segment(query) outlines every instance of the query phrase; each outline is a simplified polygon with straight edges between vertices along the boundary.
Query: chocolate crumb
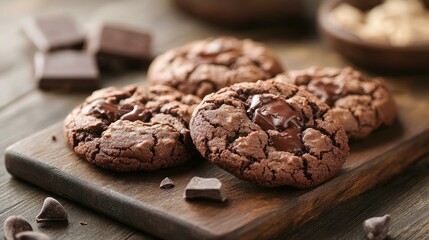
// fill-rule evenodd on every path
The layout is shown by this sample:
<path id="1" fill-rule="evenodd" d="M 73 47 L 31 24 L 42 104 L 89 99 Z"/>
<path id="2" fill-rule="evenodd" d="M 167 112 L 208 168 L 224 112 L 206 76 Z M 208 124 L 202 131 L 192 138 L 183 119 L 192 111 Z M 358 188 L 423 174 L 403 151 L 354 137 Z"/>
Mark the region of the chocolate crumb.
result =
<path id="1" fill-rule="evenodd" d="M 391 218 L 389 214 L 387 214 L 381 217 L 376 217 L 370 218 L 364 221 L 363 226 L 363 227 L 368 233 L 367 235 L 368 239 L 377 240 L 381 240 L 385 239 L 388 234 L 388 229 L 390 222 Z"/>
<path id="2" fill-rule="evenodd" d="M 215 178 L 207 178 L 193 177 L 186 187 L 185 189 L 184 196 L 187 199 L 199 198 L 208 199 L 224 202 L 227 198 L 224 192 L 223 186 L 219 179 Z"/>
<path id="3" fill-rule="evenodd" d="M 161 189 L 166 189 L 173 188 L 175 186 L 174 183 L 170 178 L 167 177 L 161 181 L 160 186 Z"/>
<path id="4" fill-rule="evenodd" d="M 82 221 L 78 224 L 83 225 L 88 225 L 88 222 Z"/>
<path id="5" fill-rule="evenodd" d="M 57 140 L 57 139 L 55 135 L 51 135 L 53 136 L 51 137 L 52 141 L 56 142 Z"/>

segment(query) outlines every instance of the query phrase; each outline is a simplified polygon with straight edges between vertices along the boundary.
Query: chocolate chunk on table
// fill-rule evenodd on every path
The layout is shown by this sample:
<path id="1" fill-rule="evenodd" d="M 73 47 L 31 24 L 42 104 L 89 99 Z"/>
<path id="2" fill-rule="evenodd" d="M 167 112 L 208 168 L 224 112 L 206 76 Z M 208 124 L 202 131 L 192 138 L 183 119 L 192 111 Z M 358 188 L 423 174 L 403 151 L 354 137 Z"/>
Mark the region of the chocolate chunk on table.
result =
<path id="1" fill-rule="evenodd" d="M 64 50 L 51 53 L 42 53 L 40 52 L 35 55 L 34 64 L 35 77 L 38 82 L 39 88 L 46 90 L 53 90 L 51 89 L 69 91 L 87 91 L 94 90 L 100 87 L 99 73 L 93 56 L 86 54 L 88 53 L 70 50 Z"/>
<path id="2" fill-rule="evenodd" d="M 41 51 L 48 51 L 60 49 L 71 48 L 78 49 L 82 48 L 85 36 L 82 30 L 78 26 L 74 19 L 67 15 L 55 15 L 51 16 L 47 16 L 32 18 L 24 22 L 23 27 L 24 32 L 33 44 Z"/>
<path id="3" fill-rule="evenodd" d="M 199 198 L 215 200 L 224 202 L 227 198 L 224 191 L 222 184 L 217 178 L 207 178 L 193 177 L 186 187 L 185 189 L 184 196 L 186 199 L 190 199 Z"/>
<path id="4" fill-rule="evenodd" d="M 140 31 L 113 25 L 101 25 L 88 37 L 87 48 L 88 52 L 95 55 L 99 66 L 104 70 L 119 71 L 132 68 L 136 69 L 139 68 L 147 68 L 152 58 L 150 47 L 151 42 L 151 38 L 149 34 Z"/>
<path id="5" fill-rule="evenodd" d="M 57 221 L 66 221 L 68 220 L 68 216 L 64 208 L 60 202 L 55 199 L 51 197 L 47 197 L 44 201 L 42 208 L 40 212 L 36 217 L 36 221 L 38 222 Z"/>
<path id="6" fill-rule="evenodd" d="M 41 232 L 27 231 L 23 231 L 25 232 L 21 232 L 15 235 L 15 239 L 13 240 L 51 240 L 51 238 L 47 235 Z"/>
<path id="7" fill-rule="evenodd" d="M 161 181 L 160 186 L 161 189 L 166 189 L 173 188 L 175 186 L 174 183 L 170 178 L 167 177 Z"/>
<path id="8" fill-rule="evenodd" d="M 377 240 L 382 240 L 386 238 L 388 234 L 389 224 L 390 224 L 391 218 L 389 214 L 387 214 L 381 217 L 376 217 L 370 218 L 364 221 L 363 225 L 364 229 L 368 234 L 367 235 L 368 239 Z"/>
<path id="9" fill-rule="evenodd" d="M 25 219 L 19 216 L 9 216 L 4 222 L 3 226 L 5 238 L 7 240 L 13 240 L 15 239 L 15 235 L 21 232 L 28 231 L 33 231 L 33 230 L 29 222 Z"/>

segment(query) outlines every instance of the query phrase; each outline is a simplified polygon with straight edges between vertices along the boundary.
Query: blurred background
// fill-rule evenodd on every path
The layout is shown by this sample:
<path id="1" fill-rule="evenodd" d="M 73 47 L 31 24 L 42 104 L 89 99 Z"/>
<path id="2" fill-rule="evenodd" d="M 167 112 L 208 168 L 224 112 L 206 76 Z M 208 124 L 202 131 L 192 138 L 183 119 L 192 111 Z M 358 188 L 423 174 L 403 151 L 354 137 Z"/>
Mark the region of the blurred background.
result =
<path id="1" fill-rule="evenodd" d="M 86 34 L 90 34 L 95 25 L 102 23 L 114 23 L 137 29 L 152 35 L 151 52 L 156 56 L 171 48 L 185 44 L 191 41 L 213 36 L 232 35 L 239 38 L 250 38 L 264 42 L 275 51 L 287 69 L 296 69 L 317 65 L 343 66 L 355 63 L 366 70 L 375 70 L 382 74 L 401 72 L 413 73 L 429 71 L 429 48 L 427 44 L 421 44 L 417 47 L 413 46 L 392 46 L 387 42 L 380 42 L 359 38 L 358 34 L 342 26 L 353 20 L 354 12 L 340 10 L 338 21 L 331 21 L 330 16 L 333 8 L 347 2 L 365 12 L 383 1 L 374 0 L 356 1 L 350 0 L 346 1 L 332 0 L 321 1 L 317 0 L 207 0 L 203 1 L 193 0 L 129 0 L 125 1 L 97 0 L 87 1 L 43 0 L 21 1 L 4 0 L 0 2 L 0 55 L 9 57 L 0 59 L 0 71 L 16 69 L 9 74 L 28 74 L 32 62 L 35 49 L 22 33 L 22 24 L 27 18 L 66 14 L 73 17 Z M 412 2 L 419 1 L 390 0 L 390 2 Z M 33 85 L 32 79 L 27 79 L 26 84 Z M 413 35 L 402 31 L 399 35 Z M 329 44 L 320 44 L 323 40 Z M 331 53 L 330 49 L 337 49 Z M 411 23 L 405 26 L 416 25 Z"/>
<path id="2" fill-rule="evenodd" d="M 23 54 L 29 54 L 33 50 L 23 35 L 20 27 L 25 19 L 34 16 L 47 16 L 65 13 L 74 17 L 83 28 L 89 31 L 95 24 L 102 22 L 118 23 L 141 29 L 150 33 L 153 38 L 153 48 L 156 55 L 170 48 L 184 44 L 192 40 L 213 36 L 232 34 L 239 37 L 252 37 L 258 40 L 275 37 L 283 38 L 302 36 L 302 32 L 306 33 L 314 31 L 314 25 L 300 20 L 307 16 L 313 19 L 319 1 L 277 0 L 261 1 L 257 0 L 245 1 L 241 0 L 235 1 L 217 1 L 213 0 L 203 1 L 170 0 L 150 1 L 108 1 L 63 1 L 59 0 L 53 1 L 6 1 L 1 1 L 0 10 L 0 40 L 3 44 L 1 54 L 17 59 L 21 58 Z M 0 69 L 5 68 L 7 64 L 3 58 L 0 63 Z M 289 26 L 293 22 L 298 27 Z M 13 62 L 9 58 L 6 62 Z"/>

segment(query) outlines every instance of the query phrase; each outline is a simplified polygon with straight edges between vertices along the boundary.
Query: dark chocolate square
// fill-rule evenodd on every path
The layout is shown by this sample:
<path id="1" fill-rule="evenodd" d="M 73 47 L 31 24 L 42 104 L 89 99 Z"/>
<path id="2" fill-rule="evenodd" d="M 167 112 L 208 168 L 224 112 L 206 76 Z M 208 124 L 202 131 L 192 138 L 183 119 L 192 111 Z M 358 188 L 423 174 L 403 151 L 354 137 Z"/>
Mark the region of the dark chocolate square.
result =
<path id="1" fill-rule="evenodd" d="M 224 202 L 228 199 L 226 195 L 222 184 L 219 179 L 215 178 L 207 178 L 193 177 L 188 184 L 185 189 L 184 194 L 184 198 L 189 199 L 198 199 L 198 198 L 214 200 Z"/>
<path id="2" fill-rule="evenodd" d="M 82 48 L 85 36 L 81 29 L 78 26 L 73 18 L 67 15 L 56 15 L 52 16 L 46 16 L 31 18 L 24 22 L 23 29 L 25 33 L 32 43 L 41 51 L 49 51 L 53 50 L 71 48 L 78 49 Z"/>
<path id="3" fill-rule="evenodd" d="M 148 65 L 152 57 L 150 45 L 151 45 L 151 38 L 149 34 L 140 31 L 113 25 L 102 25 L 97 28 L 95 32 L 89 36 L 87 44 L 87 51 L 96 56 L 97 62 L 100 68 L 107 70 L 118 71 L 133 68 L 147 68 Z"/>
<path id="4" fill-rule="evenodd" d="M 46 90 L 53 90 L 51 89 L 69 91 L 88 91 L 96 89 L 100 87 L 99 73 L 93 56 L 84 52 L 69 50 L 63 50 L 50 53 L 44 53 L 40 52 L 35 55 L 34 64 L 35 77 L 40 88 Z"/>

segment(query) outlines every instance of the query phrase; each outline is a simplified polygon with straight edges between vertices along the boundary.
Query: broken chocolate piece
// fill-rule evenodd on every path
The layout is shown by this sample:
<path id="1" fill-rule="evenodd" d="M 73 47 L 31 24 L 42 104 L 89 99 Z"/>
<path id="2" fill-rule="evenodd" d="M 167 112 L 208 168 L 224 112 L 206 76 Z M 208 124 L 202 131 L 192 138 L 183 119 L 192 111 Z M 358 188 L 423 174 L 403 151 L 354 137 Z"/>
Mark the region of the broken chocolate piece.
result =
<path id="1" fill-rule="evenodd" d="M 333 82 L 324 82 L 320 79 L 315 79 L 308 84 L 308 90 L 317 96 L 324 102 L 328 104 L 328 105 L 332 107 L 338 99 L 342 97 L 343 90 L 343 86 L 339 86 L 339 85 Z"/>
<path id="2" fill-rule="evenodd" d="M 27 231 L 31 231 L 33 230 L 30 224 L 23 218 L 19 216 L 9 216 L 5 221 L 3 226 L 6 239 L 11 240 L 15 239 L 15 235 L 21 232 Z"/>
<path id="3" fill-rule="evenodd" d="M 100 87 L 99 74 L 93 57 L 85 53 L 71 50 L 66 50 L 62 51 L 58 51 L 53 53 L 36 53 L 34 61 L 35 77 L 38 82 L 39 88 L 46 90 L 56 90 L 73 91 L 71 90 L 80 91 L 87 91 L 94 90 Z"/>
<path id="4" fill-rule="evenodd" d="M 51 238 L 47 235 L 43 233 L 39 232 L 29 231 L 23 231 L 25 232 L 21 232 L 15 235 L 15 239 L 18 240 L 50 240 Z"/>
<path id="5" fill-rule="evenodd" d="M 207 178 L 193 177 L 186 187 L 185 189 L 184 196 L 187 199 L 199 198 L 215 200 L 224 202 L 227 198 L 224 191 L 222 184 L 217 178 Z"/>
<path id="6" fill-rule="evenodd" d="M 41 211 L 36 218 L 37 223 L 38 222 L 55 221 L 67 221 L 68 217 L 66 212 L 63 206 L 55 199 L 51 197 L 47 197 L 44 202 Z"/>
<path id="7" fill-rule="evenodd" d="M 46 16 L 42 17 L 32 18 L 24 22 L 23 29 L 25 33 L 32 43 L 41 51 L 49 51 L 59 49 L 71 48 L 78 49 L 82 48 L 84 39 L 84 34 L 78 26 L 73 18 L 67 15 L 56 15 L 54 16 Z"/>
<path id="8" fill-rule="evenodd" d="M 364 229 L 368 232 L 367 236 L 369 239 L 376 240 L 381 240 L 385 239 L 388 234 L 388 229 L 391 219 L 390 215 L 388 214 L 385 215 L 381 217 L 376 217 L 370 218 L 364 221 L 363 225 Z"/>
<path id="9" fill-rule="evenodd" d="M 117 71 L 121 71 L 130 68 L 147 68 L 148 65 L 152 57 L 150 47 L 151 39 L 149 34 L 140 31 L 113 25 L 102 25 L 89 37 L 88 42 L 87 51 L 96 56 L 97 62 L 100 68 L 104 70 Z"/>
<path id="10" fill-rule="evenodd" d="M 260 95 L 253 95 L 250 106 L 247 112 L 252 120 L 254 122 L 260 126 L 264 131 L 275 130 L 279 132 L 273 135 L 272 136 L 273 145 L 276 149 L 282 151 L 292 152 L 301 150 L 304 147 L 300 137 L 302 124 L 300 114 L 290 107 L 286 100 L 277 98 L 277 97 L 271 94 L 264 94 Z"/>
<path id="11" fill-rule="evenodd" d="M 164 189 L 173 188 L 175 186 L 173 181 L 170 178 L 166 177 L 165 180 L 164 178 L 160 184 L 160 188 Z"/>

